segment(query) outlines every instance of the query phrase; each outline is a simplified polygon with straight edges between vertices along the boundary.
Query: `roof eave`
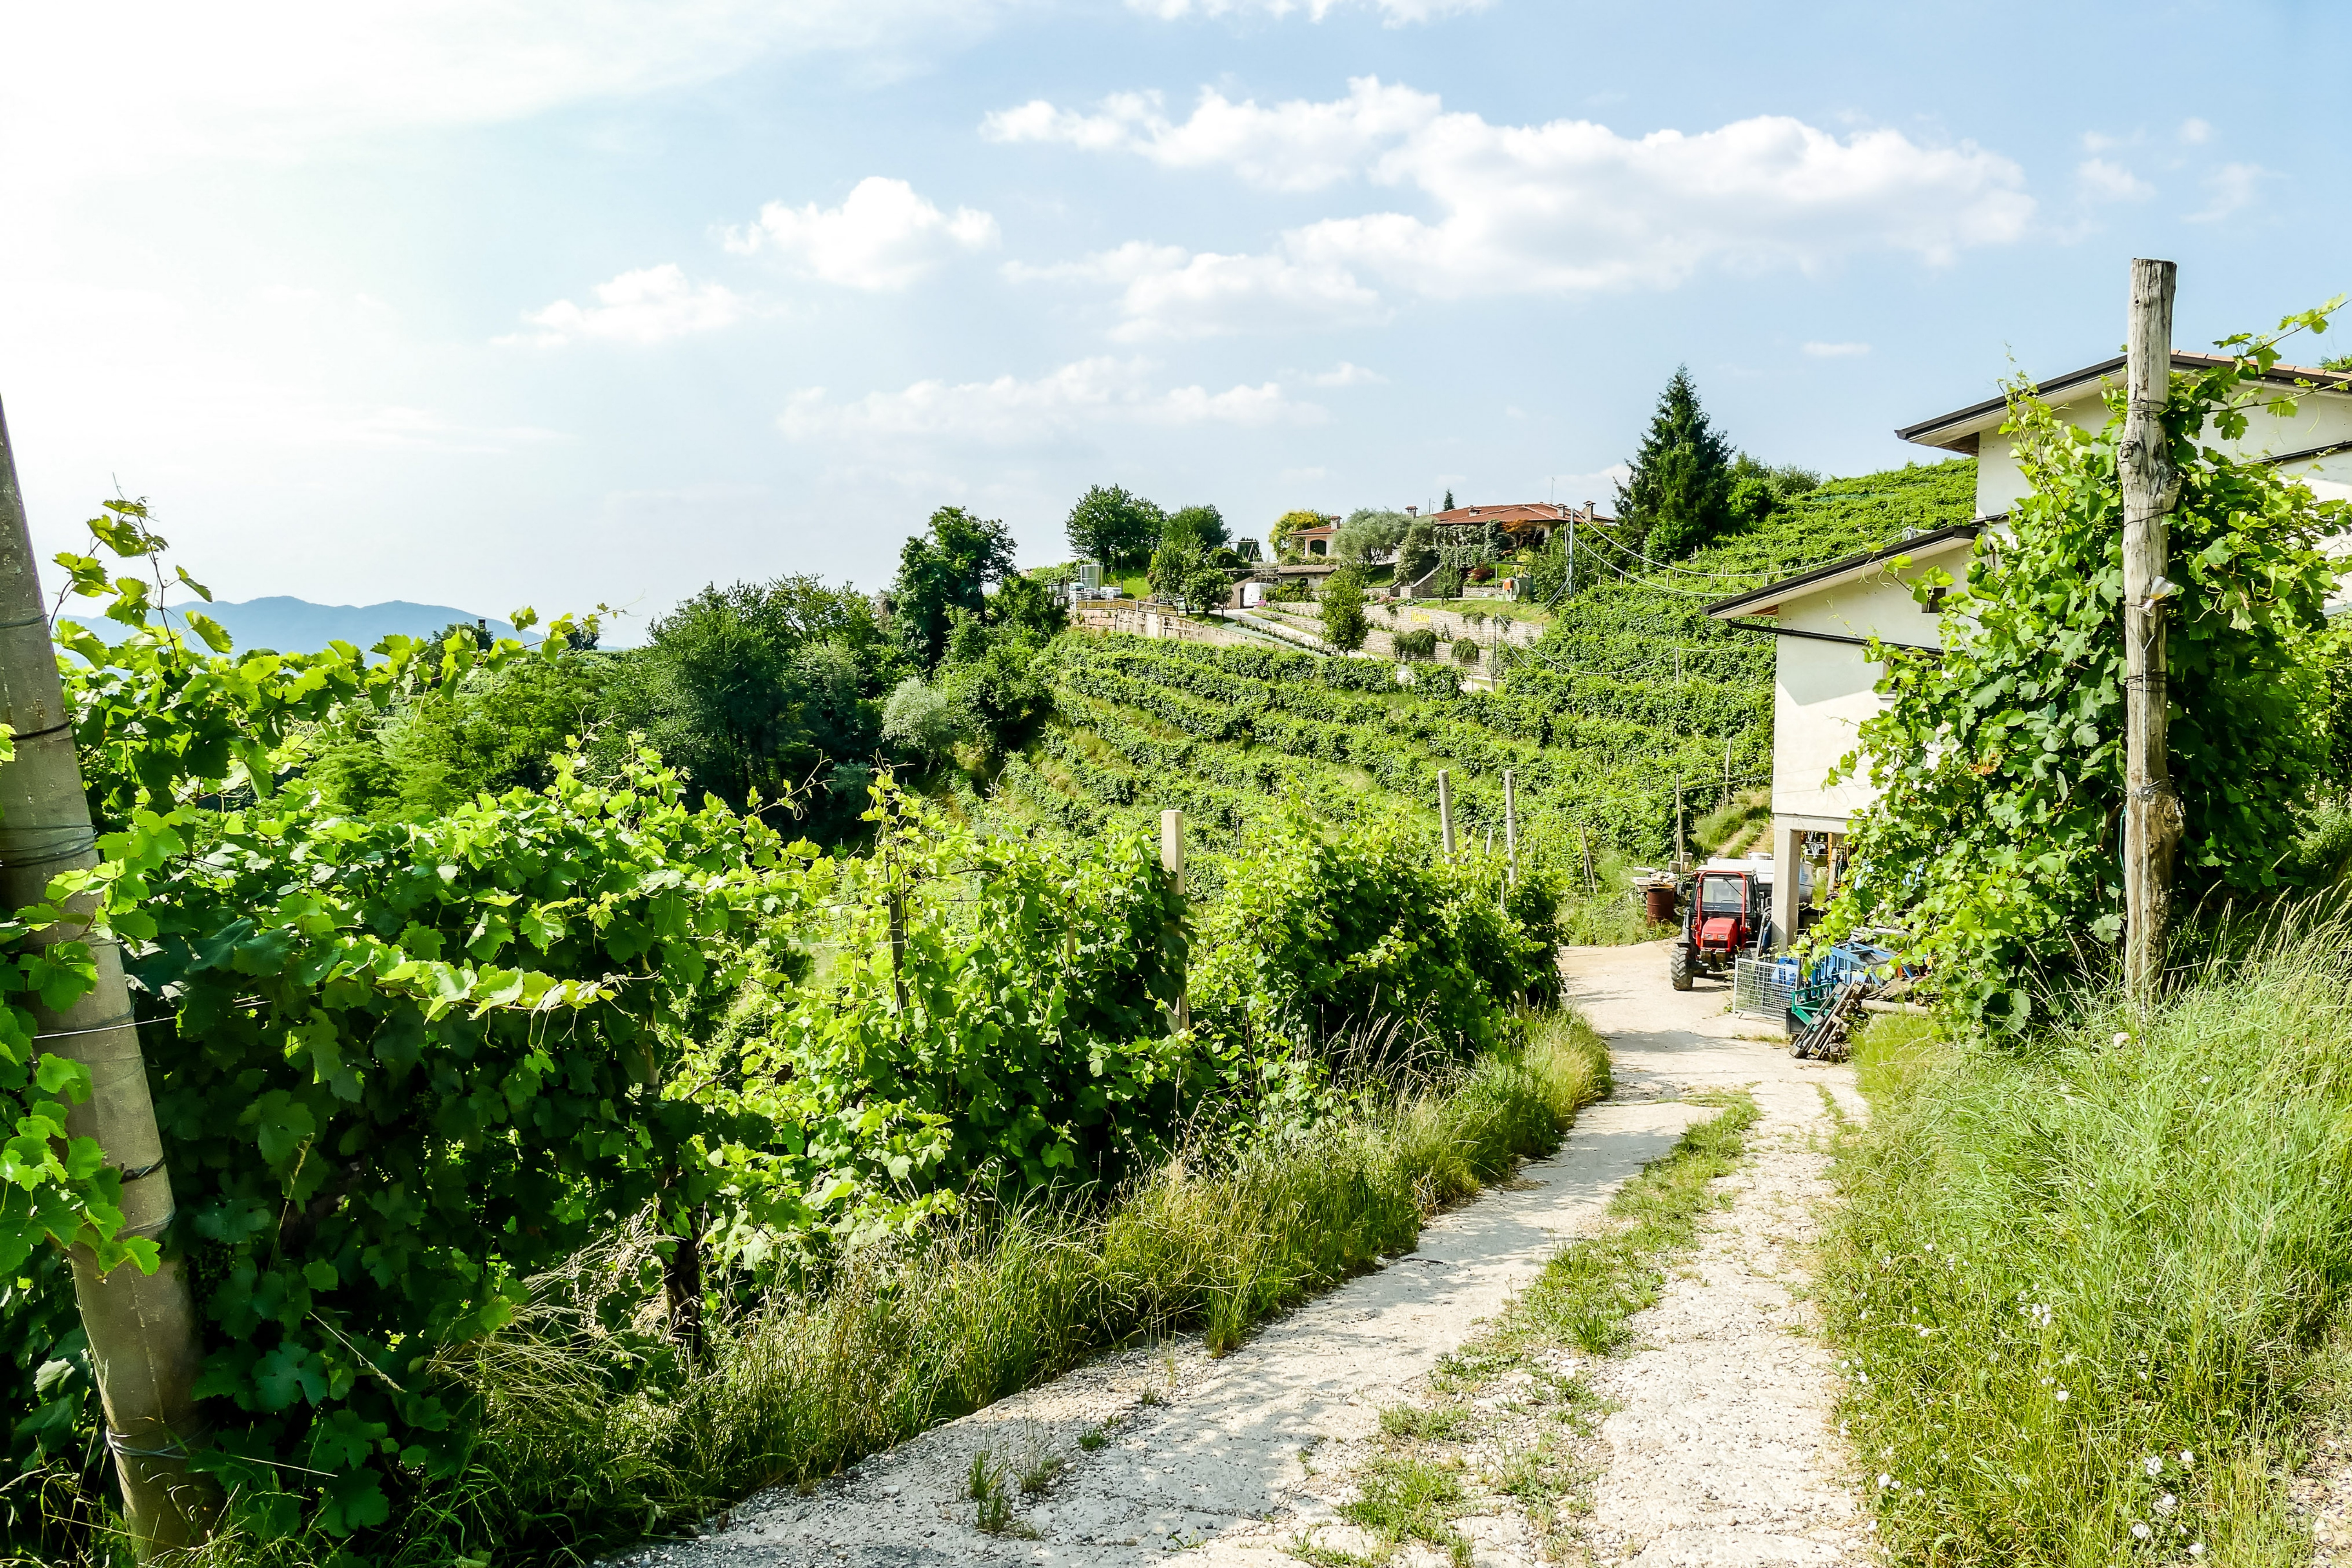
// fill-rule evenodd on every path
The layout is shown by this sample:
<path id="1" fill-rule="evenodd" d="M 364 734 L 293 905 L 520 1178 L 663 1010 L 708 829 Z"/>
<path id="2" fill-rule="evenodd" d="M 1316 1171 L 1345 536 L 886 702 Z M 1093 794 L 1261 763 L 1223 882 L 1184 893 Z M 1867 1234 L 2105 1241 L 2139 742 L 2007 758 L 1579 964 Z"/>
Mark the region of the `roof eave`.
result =
<path id="1" fill-rule="evenodd" d="M 1965 541 L 1971 542 L 1982 531 L 1984 521 L 1977 521 L 1929 531 L 1875 551 L 1828 563 L 1795 576 L 1703 606 L 1701 613 L 1721 621 L 1741 616 L 1772 612 L 1781 601 L 1833 587 L 1854 575 L 1898 557 L 1942 553 L 1946 548 Z"/>
<path id="2" fill-rule="evenodd" d="M 2007 414 L 2006 394 L 1895 431 L 1898 440 L 1976 456 L 1981 436 L 1995 427 Z M 2126 368 L 2125 357 L 2116 356 L 2033 384 L 2032 395 L 2046 400 L 2088 383 L 2102 380 Z M 2352 390 L 2352 375 L 2312 367 L 2280 365 L 2265 380 L 2273 383 L 2308 386 L 2310 390 L 2340 395 Z M 2222 356 L 2175 350 L 2170 359 L 2174 368 L 2195 370 L 2228 363 Z"/>

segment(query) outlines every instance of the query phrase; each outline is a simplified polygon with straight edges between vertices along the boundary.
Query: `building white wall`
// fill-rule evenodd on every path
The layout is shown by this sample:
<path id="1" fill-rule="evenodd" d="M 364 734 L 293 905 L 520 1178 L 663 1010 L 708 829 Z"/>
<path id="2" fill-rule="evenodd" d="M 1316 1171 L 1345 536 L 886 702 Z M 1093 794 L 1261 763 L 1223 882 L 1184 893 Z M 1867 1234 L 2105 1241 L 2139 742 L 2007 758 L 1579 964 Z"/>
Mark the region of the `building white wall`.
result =
<path id="1" fill-rule="evenodd" d="M 1883 704 L 1874 689 L 1885 667 L 1868 662 L 1861 647 L 1780 636 L 1777 644 L 1772 810 L 1776 817 L 1819 819 L 1808 826 L 1840 824 L 1875 797 L 1866 780 L 1853 779 L 1829 785 L 1829 772 L 1855 744 L 1859 724 L 1878 712 Z M 1925 572 L 1940 567 L 1957 580 L 1964 577 L 1971 542 L 1962 541 L 1917 558 L 1905 569 L 1882 568 L 1869 576 L 1781 601 L 1775 620 L 1783 627 L 1842 637 L 1878 637 L 1890 643 L 1939 644 L 1938 617 L 1923 611 L 1907 585 Z"/>
<path id="2" fill-rule="evenodd" d="M 2288 419 L 2259 408 L 2249 411 L 2249 426 L 2243 439 L 2229 444 L 2209 432 L 2208 443 L 2245 456 L 2274 455 L 2352 439 L 2352 396 L 2311 393 L 2297 399 L 2297 413 Z M 1993 429 L 1979 437 L 1977 516 L 1990 516 L 2008 510 L 2028 489 L 2012 452 L 2012 438 Z M 2352 453 L 2338 453 L 2315 461 L 2294 464 L 2288 471 L 2305 480 L 2323 500 L 2352 497 Z M 2077 390 L 2057 407 L 2063 416 L 2082 427 L 2096 430 L 2110 416 L 2095 384 Z"/>

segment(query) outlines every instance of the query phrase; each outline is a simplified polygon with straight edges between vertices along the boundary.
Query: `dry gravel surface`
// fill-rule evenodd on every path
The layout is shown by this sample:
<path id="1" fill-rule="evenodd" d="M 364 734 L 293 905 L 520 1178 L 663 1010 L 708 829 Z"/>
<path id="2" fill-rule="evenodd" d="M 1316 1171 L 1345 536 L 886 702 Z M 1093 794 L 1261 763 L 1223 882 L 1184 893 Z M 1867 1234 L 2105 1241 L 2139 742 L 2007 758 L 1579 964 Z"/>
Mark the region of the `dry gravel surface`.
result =
<path id="1" fill-rule="evenodd" d="M 1561 1350 L 1467 1403 L 1475 1418 L 1449 1447 L 1464 1485 L 1451 1524 L 1475 1565 L 1583 1559 L 1641 1564 L 1815 1564 L 1871 1560 L 1831 1409 L 1834 1360 L 1811 1334 L 1801 1298 L 1803 1247 L 1826 1193 L 1824 1084 L 1852 1115 L 1862 1110 L 1846 1068 L 1794 1062 L 1776 1045 L 1737 1038 L 1759 1027 L 1724 1014 L 1724 989 L 1669 990 L 1663 945 L 1568 952 L 1571 999 L 1613 1043 L 1618 1094 L 1584 1111 L 1560 1152 L 1425 1228 L 1417 1249 L 1275 1321 L 1231 1355 L 1213 1360 L 1190 1338 L 1117 1354 L 877 1456 L 804 1496 L 785 1489 L 754 1496 L 695 1540 L 650 1546 L 621 1562 L 691 1568 L 782 1568 L 784 1564 L 1121 1563 L 1170 1560 L 1195 1568 L 1341 1560 L 1441 1563 L 1451 1555 L 1411 1540 L 1395 1551 L 1341 1518 L 1367 1470 L 1397 1447 L 1381 1433 L 1382 1407 L 1431 1405 L 1430 1374 L 1498 1314 L 1563 1243 L 1599 1226 L 1609 1196 L 1711 1110 L 1679 1100 L 1686 1089 L 1750 1086 L 1762 1110 L 1744 1170 L 1720 1183 L 1730 1201 L 1655 1308 L 1636 1317 L 1630 1352 L 1599 1360 Z M 981 1454 L 1008 1479 L 1012 1529 L 980 1531 L 966 1478 Z M 1557 1498 L 1504 1496 L 1504 1469 L 1536 1447 L 1550 1458 Z M 1521 1397 L 1521 1384 L 1570 1390 L 1568 1402 Z"/>

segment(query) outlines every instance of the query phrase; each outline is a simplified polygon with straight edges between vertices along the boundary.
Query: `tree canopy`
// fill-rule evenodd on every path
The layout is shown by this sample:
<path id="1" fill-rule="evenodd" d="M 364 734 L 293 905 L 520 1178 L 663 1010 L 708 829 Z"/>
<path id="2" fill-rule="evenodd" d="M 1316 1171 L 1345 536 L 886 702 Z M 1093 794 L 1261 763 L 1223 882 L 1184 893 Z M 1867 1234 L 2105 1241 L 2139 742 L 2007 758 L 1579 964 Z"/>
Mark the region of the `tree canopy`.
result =
<path id="1" fill-rule="evenodd" d="M 1413 520 L 1395 510 L 1360 508 L 1348 515 L 1335 534 L 1332 546 L 1333 554 L 1341 561 L 1362 563 L 1399 547 Z"/>
<path id="2" fill-rule="evenodd" d="M 1219 509 L 1213 505 L 1203 504 L 1183 507 L 1170 514 L 1162 529 L 1160 538 L 1163 543 L 1189 540 L 1205 552 L 1213 552 L 1230 544 L 1230 531 Z"/>
<path id="3" fill-rule="evenodd" d="M 870 756 L 879 737 L 879 699 L 903 665 L 903 655 L 885 634 L 866 596 L 850 588 L 831 588 L 811 576 L 786 576 L 763 584 L 709 586 L 651 626 L 648 646 L 616 662 L 605 695 L 614 745 L 637 731 L 698 787 L 740 808 L 753 794 L 771 800 L 806 784 L 826 784 L 835 764 Z M 836 804 L 823 795 L 810 797 L 818 816 L 828 816 Z"/>
<path id="4" fill-rule="evenodd" d="M 1352 652 L 1364 646 L 1370 628 L 1365 610 L 1364 581 L 1360 569 L 1353 565 L 1341 567 L 1326 580 L 1319 596 L 1325 641 L 1340 652 Z"/>
<path id="5" fill-rule="evenodd" d="M 1097 561 L 1115 570 L 1131 569 L 1145 563 L 1159 542 L 1168 521 L 1159 505 L 1119 486 L 1091 486 L 1074 506 L 1066 524 L 1069 546 L 1080 559 Z M 1213 508 L 1189 510 L 1214 512 Z"/>
<path id="6" fill-rule="evenodd" d="M 949 506 L 933 512 L 926 534 L 909 536 L 902 548 L 899 572 L 890 594 L 893 624 L 901 646 L 924 670 L 937 665 L 945 651 L 954 612 L 961 610 L 974 616 L 982 614 L 989 587 L 1014 576 L 1013 539 L 1002 521 L 977 518 L 961 507 Z"/>

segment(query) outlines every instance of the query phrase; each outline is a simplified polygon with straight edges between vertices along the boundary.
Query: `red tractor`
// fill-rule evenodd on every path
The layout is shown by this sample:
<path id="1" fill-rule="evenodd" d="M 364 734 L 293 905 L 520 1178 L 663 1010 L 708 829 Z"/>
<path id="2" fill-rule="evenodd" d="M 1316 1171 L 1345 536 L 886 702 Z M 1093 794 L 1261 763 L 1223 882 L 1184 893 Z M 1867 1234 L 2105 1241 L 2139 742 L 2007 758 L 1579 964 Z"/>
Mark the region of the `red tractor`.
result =
<path id="1" fill-rule="evenodd" d="M 1695 974 L 1728 976 L 1738 955 L 1757 951 L 1769 920 L 1771 884 L 1751 868 L 1704 867 L 1695 876 L 1695 887 L 1685 902 L 1681 928 L 1670 956 L 1670 982 L 1676 991 L 1690 991 Z"/>

